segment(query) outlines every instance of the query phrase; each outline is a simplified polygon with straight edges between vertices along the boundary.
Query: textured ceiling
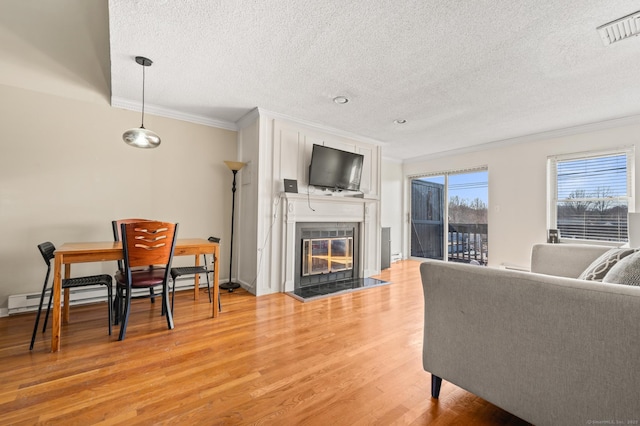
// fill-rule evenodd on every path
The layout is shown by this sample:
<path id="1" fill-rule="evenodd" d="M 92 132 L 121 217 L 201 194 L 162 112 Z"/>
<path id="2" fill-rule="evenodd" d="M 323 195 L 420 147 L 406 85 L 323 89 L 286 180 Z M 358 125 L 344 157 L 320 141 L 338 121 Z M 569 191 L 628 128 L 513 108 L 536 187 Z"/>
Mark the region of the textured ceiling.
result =
<path id="1" fill-rule="evenodd" d="M 146 73 L 146 100 L 148 111 L 170 111 L 196 121 L 233 125 L 254 107 L 382 142 L 384 157 L 406 159 L 498 141 L 640 114 L 640 39 L 632 38 L 604 47 L 596 27 L 640 9 L 637 0 L 482 0 L 468 1 L 434 0 L 411 1 L 277 0 L 181 0 L 109 0 L 112 101 L 115 106 L 140 103 L 142 70 L 132 58 L 139 54 L 155 61 Z M 338 94 L 351 100 L 342 106 L 331 101 Z M 399 117 L 408 121 L 404 126 L 392 123 Z"/>

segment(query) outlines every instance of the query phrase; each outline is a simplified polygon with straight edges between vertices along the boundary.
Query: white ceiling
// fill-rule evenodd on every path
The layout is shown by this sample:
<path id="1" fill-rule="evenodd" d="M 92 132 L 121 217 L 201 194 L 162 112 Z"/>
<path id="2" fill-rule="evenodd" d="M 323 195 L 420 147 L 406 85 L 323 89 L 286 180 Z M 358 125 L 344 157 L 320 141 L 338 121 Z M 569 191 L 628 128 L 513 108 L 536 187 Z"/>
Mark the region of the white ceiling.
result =
<path id="1" fill-rule="evenodd" d="M 155 61 L 146 71 L 146 110 L 231 127 L 253 107 L 382 142 L 384 157 L 406 159 L 520 137 L 640 114 L 640 39 L 635 37 L 604 47 L 596 27 L 639 10 L 640 2 L 628 0 L 424 0 L 420 1 L 270 0 L 109 0 L 112 103 L 117 106 L 140 104 L 143 71 L 132 59 L 139 54 Z M 331 99 L 342 94 L 351 100 L 345 105 L 336 105 Z M 392 123 L 399 117 L 408 121 L 404 126 Z"/>

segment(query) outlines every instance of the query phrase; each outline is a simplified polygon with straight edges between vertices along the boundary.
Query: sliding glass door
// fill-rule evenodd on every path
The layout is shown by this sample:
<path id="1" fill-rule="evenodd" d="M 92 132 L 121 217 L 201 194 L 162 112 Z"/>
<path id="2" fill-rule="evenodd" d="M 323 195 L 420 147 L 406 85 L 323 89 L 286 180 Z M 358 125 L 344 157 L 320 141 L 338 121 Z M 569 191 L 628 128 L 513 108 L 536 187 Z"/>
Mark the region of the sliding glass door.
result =
<path id="1" fill-rule="evenodd" d="M 416 177 L 411 180 L 411 257 L 437 259 L 486 265 L 488 261 L 488 173 L 486 169 L 461 172 L 454 172 L 422 177 Z"/>

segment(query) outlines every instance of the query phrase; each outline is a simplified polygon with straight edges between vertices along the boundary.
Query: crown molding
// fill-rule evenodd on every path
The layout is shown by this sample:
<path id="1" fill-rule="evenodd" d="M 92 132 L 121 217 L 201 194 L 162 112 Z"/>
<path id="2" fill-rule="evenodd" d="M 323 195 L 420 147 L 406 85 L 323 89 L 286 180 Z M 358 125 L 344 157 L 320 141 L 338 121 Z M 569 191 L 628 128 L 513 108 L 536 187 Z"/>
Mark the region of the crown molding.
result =
<path id="1" fill-rule="evenodd" d="M 402 162 L 407 164 L 464 154 L 505 147 L 507 146 L 548 139 L 570 136 L 585 133 L 640 124 L 640 115 L 623 117 L 570 127 L 542 132 L 518 137 L 485 143 L 463 148 L 437 152 L 410 159 L 404 159 Z"/>
<path id="2" fill-rule="evenodd" d="M 235 131 L 239 130 L 236 123 L 227 121 L 214 119 L 207 117 L 185 113 L 178 111 L 147 104 L 145 102 L 145 112 L 154 115 L 193 123 Z M 114 107 L 139 112 L 141 111 L 141 103 L 131 101 L 126 99 L 115 97 L 111 97 L 111 106 Z"/>
<path id="3" fill-rule="evenodd" d="M 238 120 L 237 119 L 236 124 L 238 128 L 238 130 L 246 128 L 259 118 L 260 115 L 258 107 L 252 109 L 243 116 Z"/>
<path id="4" fill-rule="evenodd" d="M 237 131 L 246 127 L 262 116 L 274 119 L 279 119 L 302 125 L 311 129 L 383 147 L 390 144 L 384 142 L 335 128 L 257 107 L 253 108 L 235 122 L 214 119 L 207 117 L 189 114 L 152 105 L 145 104 L 145 112 L 155 115 L 233 131 Z M 640 124 L 640 114 L 569 127 L 484 143 L 467 147 L 430 153 L 409 159 L 396 159 L 386 156 L 382 158 L 387 161 L 397 161 L 408 164 L 456 155 L 476 152 L 546 139 L 550 139 L 614 128 Z M 111 97 L 111 106 L 138 112 L 141 112 L 141 103 L 117 97 Z"/>

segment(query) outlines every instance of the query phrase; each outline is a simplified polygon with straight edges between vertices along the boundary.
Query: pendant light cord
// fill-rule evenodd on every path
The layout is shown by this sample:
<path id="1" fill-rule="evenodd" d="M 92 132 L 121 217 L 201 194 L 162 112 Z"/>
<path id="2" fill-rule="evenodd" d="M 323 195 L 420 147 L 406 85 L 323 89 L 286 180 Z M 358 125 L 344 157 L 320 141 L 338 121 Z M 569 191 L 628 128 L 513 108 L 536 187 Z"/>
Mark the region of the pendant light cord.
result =
<path id="1" fill-rule="evenodd" d="M 144 116 L 145 96 L 145 69 L 146 67 L 143 63 L 142 67 L 143 71 L 143 78 L 142 97 L 142 119 L 141 128 L 144 128 Z"/>

